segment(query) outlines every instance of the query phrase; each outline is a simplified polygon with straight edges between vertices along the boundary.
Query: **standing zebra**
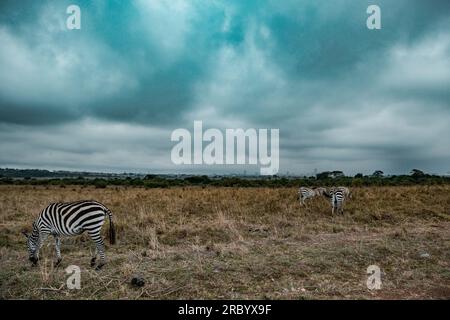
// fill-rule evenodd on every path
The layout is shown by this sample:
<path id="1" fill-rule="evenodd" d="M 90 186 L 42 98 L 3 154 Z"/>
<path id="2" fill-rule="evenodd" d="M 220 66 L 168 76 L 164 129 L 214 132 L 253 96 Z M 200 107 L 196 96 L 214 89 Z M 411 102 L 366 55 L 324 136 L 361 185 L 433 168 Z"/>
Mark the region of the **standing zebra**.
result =
<path id="1" fill-rule="evenodd" d="M 349 189 L 349 188 L 341 186 L 337 187 L 333 187 L 333 189 L 337 189 L 343 191 L 345 198 L 350 198 L 350 199 L 352 198 L 352 194 L 350 190 Z"/>
<path id="2" fill-rule="evenodd" d="M 336 211 L 339 215 L 339 211 L 342 215 L 344 211 L 344 209 L 343 208 L 347 194 L 350 194 L 347 188 L 343 187 L 332 187 L 329 192 L 324 192 L 324 195 L 331 199 L 332 213 L 333 216 L 335 212 Z"/>
<path id="3" fill-rule="evenodd" d="M 115 243 L 115 229 L 113 224 L 111 211 L 99 202 L 87 200 L 82 201 L 63 203 L 52 203 L 44 209 L 33 223 L 33 228 L 30 236 L 23 232 L 27 239 L 27 244 L 29 255 L 29 260 L 35 265 L 39 259 L 39 251 L 48 235 L 53 235 L 55 239 L 55 246 L 57 259 L 55 266 L 59 265 L 62 259 L 60 250 L 61 236 L 75 236 L 87 231 L 90 237 L 96 243 L 96 250 L 91 260 L 91 267 L 95 266 L 97 254 L 100 256 L 100 262 L 95 269 L 100 270 L 105 263 L 104 243 L 101 234 L 101 228 L 107 215 L 110 222 L 109 237 L 111 245 Z"/>
<path id="4" fill-rule="evenodd" d="M 326 189 L 321 187 L 313 189 L 305 187 L 300 187 L 298 192 L 300 203 L 302 206 L 306 204 L 305 200 L 309 199 L 314 197 L 323 195 L 326 191 Z"/>

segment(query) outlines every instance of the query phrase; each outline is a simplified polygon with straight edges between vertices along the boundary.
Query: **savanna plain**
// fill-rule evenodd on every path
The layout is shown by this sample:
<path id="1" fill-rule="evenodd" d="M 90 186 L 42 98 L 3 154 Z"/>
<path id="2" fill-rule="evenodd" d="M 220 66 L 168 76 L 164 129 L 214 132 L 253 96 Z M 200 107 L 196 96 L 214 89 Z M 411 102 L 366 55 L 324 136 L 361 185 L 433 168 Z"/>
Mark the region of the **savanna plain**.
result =
<path id="1" fill-rule="evenodd" d="M 2 185 L 0 191 L 0 299 L 450 299 L 450 186 L 352 187 L 353 197 L 346 202 L 344 214 L 332 216 L 329 201 L 325 198 L 313 198 L 306 207 L 299 206 L 296 188 L 179 187 L 152 189 L 130 187 L 32 186 Z M 113 246 L 106 241 L 107 265 L 98 272 L 89 266 L 90 257 L 95 247 L 87 235 L 62 239 L 62 264 L 54 269 L 54 240 L 49 237 L 41 251 L 39 264 L 33 268 L 28 259 L 23 231 L 30 231 L 32 223 L 42 209 L 52 202 L 66 202 L 91 198 L 104 204 L 113 212 L 118 242 Z M 71 289 L 66 286 L 67 275 L 65 268 L 71 264 L 81 267 L 81 289 Z M 381 268 L 381 290 L 369 290 L 367 286 L 367 267 L 375 264 Z M 131 284 L 132 277 L 140 277 L 146 282 L 141 288 Z M 107 220 L 102 231 L 107 239 L 108 224 Z"/>

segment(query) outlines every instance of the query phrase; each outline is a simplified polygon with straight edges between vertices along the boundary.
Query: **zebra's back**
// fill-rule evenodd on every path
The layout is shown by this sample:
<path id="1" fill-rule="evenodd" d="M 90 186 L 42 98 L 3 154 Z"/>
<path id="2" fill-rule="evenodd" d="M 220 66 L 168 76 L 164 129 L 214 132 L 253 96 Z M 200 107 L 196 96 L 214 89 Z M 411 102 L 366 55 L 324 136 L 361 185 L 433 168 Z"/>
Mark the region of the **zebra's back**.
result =
<path id="1" fill-rule="evenodd" d="M 338 190 L 342 192 L 343 192 L 344 196 L 347 198 L 351 197 L 351 193 L 349 189 L 349 188 L 341 186 L 337 187 L 332 188 L 337 191 Z"/>
<path id="2" fill-rule="evenodd" d="M 304 198 L 312 197 L 315 196 L 315 191 L 313 189 L 305 187 L 300 187 L 299 192 L 300 195 Z"/>
<path id="3" fill-rule="evenodd" d="M 80 234 L 85 231 L 92 232 L 99 230 L 103 224 L 106 216 L 110 212 L 107 208 L 99 202 L 91 200 L 85 200 L 81 201 L 52 203 L 42 211 L 38 222 L 41 227 L 54 234 L 68 236 Z"/>

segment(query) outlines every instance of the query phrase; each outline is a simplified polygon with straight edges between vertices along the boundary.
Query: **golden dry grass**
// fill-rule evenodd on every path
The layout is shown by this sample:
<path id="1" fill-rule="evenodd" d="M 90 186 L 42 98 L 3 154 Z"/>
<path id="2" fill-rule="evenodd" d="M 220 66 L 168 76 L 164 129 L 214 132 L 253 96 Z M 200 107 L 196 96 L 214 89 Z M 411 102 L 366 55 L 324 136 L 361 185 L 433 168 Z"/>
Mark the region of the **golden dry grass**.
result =
<path id="1" fill-rule="evenodd" d="M 116 187 L 98 189 L 87 187 L 65 187 L 0 186 L 0 299 L 176 299 L 183 298 L 206 299 L 333 299 L 388 298 L 411 299 L 450 298 L 450 186 L 376 187 L 354 189 L 354 198 L 347 203 L 345 216 L 331 216 L 328 202 L 324 198 L 312 200 L 308 208 L 301 208 L 296 200 L 296 189 L 239 188 L 193 188 L 151 189 Z M 53 270 L 54 249 L 53 240 L 49 239 L 43 249 L 39 266 L 33 268 L 28 261 L 24 238 L 19 231 L 31 228 L 31 223 L 41 209 L 51 202 L 94 199 L 106 204 L 113 212 L 117 228 L 118 241 L 115 246 L 107 246 L 108 263 L 102 271 L 96 272 L 89 267 L 90 250 L 94 247 L 86 236 L 64 239 L 62 245 L 63 262 L 60 268 Z M 366 268 L 373 264 L 379 265 L 383 273 L 381 290 L 371 291 L 366 288 Z M 73 263 L 82 269 L 81 290 L 69 290 L 65 285 L 66 275 L 64 268 Z M 129 284 L 133 275 L 141 275 L 146 281 L 145 287 L 135 288 Z M 427 252 L 429 257 L 420 257 Z"/>

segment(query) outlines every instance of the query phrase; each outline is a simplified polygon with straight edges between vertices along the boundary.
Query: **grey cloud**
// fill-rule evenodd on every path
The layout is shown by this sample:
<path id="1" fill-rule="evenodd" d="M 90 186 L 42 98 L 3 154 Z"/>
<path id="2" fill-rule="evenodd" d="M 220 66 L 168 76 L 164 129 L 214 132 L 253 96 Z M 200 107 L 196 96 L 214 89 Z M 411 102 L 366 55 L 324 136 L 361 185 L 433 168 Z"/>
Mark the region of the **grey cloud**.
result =
<path id="1" fill-rule="evenodd" d="M 0 47 L 0 122 L 9 129 L 0 131 L 2 139 L 0 165 L 11 164 L 70 167 L 113 168 L 169 168 L 170 143 L 170 131 L 178 127 L 191 128 L 193 120 L 203 120 L 205 126 L 223 128 L 247 127 L 279 128 L 281 136 L 281 171 L 300 173 L 341 168 L 349 172 L 382 169 L 386 172 L 407 172 L 412 165 L 436 172 L 448 172 L 449 151 L 445 149 L 450 133 L 446 121 L 450 115 L 450 40 L 448 36 L 450 1 L 376 1 L 382 8 L 383 30 L 371 32 L 365 27 L 366 9 L 370 1 L 218 1 L 202 5 L 198 2 L 171 1 L 149 2 L 136 0 L 129 3 L 80 1 L 85 21 L 80 33 L 69 33 L 63 30 L 64 16 L 59 14 L 67 2 L 38 4 L 30 1 L 27 10 L 18 10 L 17 2 L 3 2 L 0 17 L 0 39 L 9 45 Z M 103 139 L 103 134 L 92 129 L 109 122 L 111 139 Z M 219 171 L 231 168 L 183 168 L 183 170 Z M 92 135 L 87 136 L 76 130 L 78 126 Z M 29 158 L 33 151 L 38 156 Z M 135 128 L 148 128 L 141 132 Z"/>

